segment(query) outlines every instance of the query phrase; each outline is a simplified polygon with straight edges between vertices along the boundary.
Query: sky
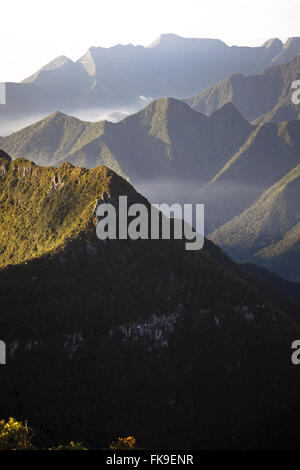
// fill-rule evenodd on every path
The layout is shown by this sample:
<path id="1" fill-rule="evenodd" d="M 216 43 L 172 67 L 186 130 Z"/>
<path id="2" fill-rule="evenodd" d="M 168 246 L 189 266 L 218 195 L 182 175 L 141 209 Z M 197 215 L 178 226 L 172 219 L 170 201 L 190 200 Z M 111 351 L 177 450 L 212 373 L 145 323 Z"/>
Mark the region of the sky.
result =
<path id="1" fill-rule="evenodd" d="M 187 37 L 204 37 L 221 39 L 229 45 L 260 45 L 269 38 L 278 37 L 283 41 L 292 36 L 300 36 L 299 16 L 300 12 L 300 0 L 134 0 L 10 0 L 1 2 L 0 13 L 1 20 L 0 35 L 0 81 L 5 82 L 22 80 L 59 55 L 65 55 L 75 61 L 82 56 L 90 46 L 109 47 L 116 44 L 133 44 L 150 45 L 160 34 L 172 33 Z"/>

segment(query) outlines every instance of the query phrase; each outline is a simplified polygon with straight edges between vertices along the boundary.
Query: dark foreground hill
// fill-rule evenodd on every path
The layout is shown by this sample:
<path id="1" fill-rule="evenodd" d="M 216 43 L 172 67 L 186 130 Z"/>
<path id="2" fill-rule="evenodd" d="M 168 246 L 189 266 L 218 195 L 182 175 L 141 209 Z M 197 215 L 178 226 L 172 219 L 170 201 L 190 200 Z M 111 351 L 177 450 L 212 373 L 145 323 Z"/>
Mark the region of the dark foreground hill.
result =
<path id="1" fill-rule="evenodd" d="M 116 204 L 118 194 L 127 195 L 130 202 L 147 202 L 124 180 L 103 166 L 88 171 L 65 163 L 58 168 L 42 168 L 22 159 L 11 162 L 7 155 L 2 154 L 0 183 L 1 219 L 1 247 L 0 296 L 1 307 L 0 322 L 1 339 L 6 340 L 8 351 L 7 366 L 1 366 L 1 391 L 0 414 L 3 418 L 12 415 L 19 419 L 27 419 L 49 445 L 74 439 L 84 441 L 91 448 L 100 448 L 116 436 L 134 434 L 143 448 L 273 448 L 298 446 L 300 420 L 298 416 L 300 375 L 299 369 L 291 364 L 291 342 L 299 337 L 299 307 L 280 294 L 271 294 L 259 280 L 253 283 L 242 275 L 239 268 L 209 241 L 200 252 L 187 252 L 180 240 L 101 241 L 96 238 L 94 208 L 104 200 Z"/>
<path id="2" fill-rule="evenodd" d="M 250 263 L 246 263 L 242 265 L 242 266 L 247 272 L 251 274 L 255 277 L 271 285 L 276 288 L 276 290 L 280 291 L 290 298 L 294 299 L 295 302 L 300 303 L 300 283 L 291 282 L 277 275 L 263 267 Z"/>

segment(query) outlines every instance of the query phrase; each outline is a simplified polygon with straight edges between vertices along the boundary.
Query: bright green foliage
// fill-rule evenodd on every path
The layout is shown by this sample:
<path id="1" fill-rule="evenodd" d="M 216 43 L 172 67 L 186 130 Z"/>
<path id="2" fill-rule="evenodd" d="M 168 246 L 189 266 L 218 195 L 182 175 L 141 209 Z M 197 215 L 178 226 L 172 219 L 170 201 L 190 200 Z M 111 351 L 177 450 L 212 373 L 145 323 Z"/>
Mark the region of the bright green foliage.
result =
<path id="1" fill-rule="evenodd" d="M 80 167 L 75 168 L 67 163 L 61 164 L 59 168 L 49 167 L 38 167 L 33 163 L 23 159 L 18 159 L 11 162 L 4 158 L 0 158 L 0 266 L 20 263 L 26 260 L 46 254 L 67 243 L 78 236 L 85 237 L 90 225 L 93 221 L 93 209 L 97 198 L 101 198 L 103 193 L 110 194 L 111 189 L 125 188 L 126 182 L 105 167 L 101 166 L 89 171 Z M 127 192 L 133 191 L 130 185 L 126 185 Z"/>

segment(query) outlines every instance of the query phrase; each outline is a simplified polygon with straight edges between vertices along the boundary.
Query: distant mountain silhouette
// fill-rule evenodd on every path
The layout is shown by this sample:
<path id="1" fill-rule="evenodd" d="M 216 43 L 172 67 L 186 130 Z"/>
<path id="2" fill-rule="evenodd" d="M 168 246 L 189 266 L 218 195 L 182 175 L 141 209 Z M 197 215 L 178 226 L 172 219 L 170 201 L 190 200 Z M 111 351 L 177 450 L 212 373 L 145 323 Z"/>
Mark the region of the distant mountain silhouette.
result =
<path id="1" fill-rule="evenodd" d="M 52 112 L 58 109 L 65 112 L 88 108 L 133 105 L 142 106 L 141 96 L 156 98 L 168 96 L 179 98 L 193 95 L 218 82 L 233 73 L 255 74 L 272 65 L 284 62 L 295 56 L 300 49 L 300 38 L 291 38 L 284 44 L 279 40 L 271 40 L 259 47 L 245 47 L 229 46 L 217 39 L 182 38 L 173 34 L 164 34 L 148 47 L 128 45 L 117 45 L 111 48 L 91 47 L 76 63 L 64 56 L 58 57 L 26 79 L 21 83 L 7 83 L 7 105 L 0 107 L 0 117 L 13 117 L 40 112 Z"/>

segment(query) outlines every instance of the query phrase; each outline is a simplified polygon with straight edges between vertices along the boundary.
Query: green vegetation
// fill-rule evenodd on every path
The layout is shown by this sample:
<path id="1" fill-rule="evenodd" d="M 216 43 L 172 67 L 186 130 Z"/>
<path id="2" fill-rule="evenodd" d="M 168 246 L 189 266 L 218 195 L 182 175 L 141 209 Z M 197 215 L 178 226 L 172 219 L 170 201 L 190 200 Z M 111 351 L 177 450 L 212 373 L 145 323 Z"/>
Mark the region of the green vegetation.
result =
<path id="1" fill-rule="evenodd" d="M 0 450 L 29 450 L 33 449 L 31 442 L 33 435 L 32 429 L 28 427 L 27 422 L 23 423 L 17 421 L 12 417 L 7 420 L 9 421 L 1 420 L 0 423 Z"/>
<path id="2" fill-rule="evenodd" d="M 245 210 L 266 190 L 299 164 L 300 138 L 300 121 L 288 122 L 277 124 L 263 124 L 253 127 L 243 117 L 232 104 L 228 103 L 218 110 L 209 118 L 193 110 L 183 102 L 169 98 L 155 100 L 140 112 L 130 116 L 115 124 L 107 122 L 87 123 L 60 113 L 56 113 L 37 123 L 0 140 L 0 145 L 15 158 L 22 157 L 29 158 L 43 165 L 53 164 L 58 165 L 64 160 L 73 164 L 90 168 L 104 164 L 121 176 L 125 175 L 141 187 L 154 184 L 171 185 L 170 198 L 177 202 L 181 200 L 183 192 L 195 202 L 206 203 L 206 227 L 209 232 L 239 215 Z"/>
<path id="3" fill-rule="evenodd" d="M 147 202 L 126 180 L 173 180 L 196 185 L 198 201 L 207 203 L 207 226 L 213 232 L 211 238 L 239 261 L 255 261 L 299 282 L 300 229 L 298 200 L 300 175 L 300 121 L 266 123 L 265 119 L 276 120 L 285 109 L 289 83 L 299 59 L 270 70 L 257 77 L 244 77 L 237 74 L 206 92 L 191 104 L 196 107 L 201 104 L 211 111 L 223 105 L 208 117 L 190 108 L 186 103 L 170 98 L 156 99 L 144 109 L 116 124 L 106 122 L 88 123 L 58 112 L 0 141 L 0 202 L 0 336 L 7 346 L 7 365 L 1 366 L 0 449 L 32 449 L 67 450 L 104 449 L 119 450 L 136 448 L 135 436 L 143 447 L 171 449 L 264 448 L 297 448 L 300 424 L 299 369 L 291 364 L 291 344 L 300 334 L 299 285 L 284 280 L 257 267 L 236 265 L 209 239 L 201 252 L 187 252 L 182 240 L 98 240 L 95 233 L 95 205 L 107 198 L 114 204 L 118 196 L 126 194 L 131 202 Z M 250 92 L 244 104 L 256 125 L 251 125 L 229 101 L 238 104 L 241 97 L 236 89 L 245 85 L 259 94 L 254 100 Z M 51 67 L 55 75 L 63 65 L 72 73 L 74 63 L 62 58 Z M 102 96 L 101 83 L 96 78 L 90 98 Z M 85 65 L 93 68 L 94 49 Z M 45 74 L 37 74 L 31 81 L 42 81 Z M 265 92 L 270 83 L 272 89 L 268 97 Z M 80 62 L 75 67 L 82 72 L 84 67 Z M 154 47 L 162 47 L 166 37 Z M 27 418 L 35 431 L 28 427 Z"/>
<path id="4" fill-rule="evenodd" d="M 39 450 L 33 443 L 37 437 L 33 430 L 28 425 L 27 421 L 23 422 L 17 421 L 15 418 L 11 417 L 6 421 L 4 420 L 0 420 L 0 451 L 15 450 Z M 132 435 L 127 437 L 118 437 L 117 441 L 112 441 L 107 448 L 107 450 L 140 450 L 136 445 L 136 440 Z M 41 450 L 62 451 L 77 451 L 88 450 L 82 442 L 77 442 L 71 441 L 67 444 L 62 444 L 50 448 L 40 449 Z"/>
<path id="5" fill-rule="evenodd" d="M 21 158 L 11 162 L 8 158 L 0 157 L 0 165 L 3 169 L 0 178 L 0 266 L 19 263 L 35 257 L 38 257 L 68 243 L 79 235 L 84 237 L 91 221 L 91 215 L 97 198 L 101 198 L 104 192 L 108 195 L 119 186 L 121 191 L 125 186 L 125 181 L 103 166 L 89 171 L 81 167 L 74 167 L 67 163 L 61 164 L 57 169 L 53 167 L 39 167 L 32 163 Z M 131 186 L 127 185 L 126 190 L 129 194 L 134 191 Z"/>
<path id="6" fill-rule="evenodd" d="M 37 447 L 32 444 L 35 435 L 32 429 L 28 425 L 27 421 L 21 423 L 11 416 L 7 421 L 3 420 L 0 421 L 0 450 L 37 450 Z M 66 445 L 60 445 L 47 450 L 87 450 L 82 443 L 72 441 Z M 133 443 L 134 438 L 129 439 L 128 446 L 134 446 L 135 442 Z M 127 441 L 125 438 L 125 444 Z"/>
<path id="7" fill-rule="evenodd" d="M 109 446 L 110 450 L 132 450 L 136 449 L 136 439 L 132 436 L 128 436 L 130 437 L 123 438 L 119 437 L 117 441 L 113 441 Z"/>
<path id="8" fill-rule="evenodd" d="M 300 224 L 299 219 L 300 215 L 298 202 L 300 191 L 300 165 L 297 165 L 293 170 L 272 186 L 247 210 L 222 226 L 213 233 L 210 238 L 230 254 L 236 261 L 260 263 L 281 275 L 297 282 L 300 281 L 299 263 L 300 243 Z"/>
<path id="9" fill-rule="evenodd" d="M 63 451 L 70 451 L 68 450 L 75 451 L 73 450 L 77 451 L 80 450 L 80 451 L 84 450 L 88 450 L 83 444 L 82 442 L 78 442 L 70 441 L 70 443 L 66 445 L 59 445 L 59 446 L 48 449 L 48 450 Z"/>
<path id="10" fill-rule="evenodd" d="M 170 98 L 162 98 L 152 102 L 144 109 L 133 115 L 127 117 L 115 125 L 109 122 L 87 123 L 58 112 L 37 123 L 0 140 L 0 146 L 14 158 L 25 157 L 41 165 L 58 165 L 63 161 L 67 161 L 77 166 L 93 167 L 104 164 L 123 177 L 150 179 L 153 177 L 182 178 L 202 181 L 213 176 L 231 154 L 237 150 L 252 130 L 252 126 L 233 108 L 227 109 L 210 119 L 193 110 L 183 102 Z"/>
<path id="11" fill-rule="evenodd" d="M 210 234 L 224 224 L 239 216 L 254 204 L 257 199 L 277 182 L 284 177 L 300 163 L 300 121 L 293 121 L 276 124 L 270 123 L 258 125 L 243 145 L 232 156 L 203 189 L 201 193 L 202 202 L 206 203 L 206 228 Z M 295 193 L 295 201 L 298 196 Z"/>
<path id="12" fill-rule="evenodd" d="M 9 152 L 14 158 L 29 157 L 34 160 L 36 164 L 47 165 L 61 163 L 61 160 L 71 162 L 76 160 L 76 164 L 88 167 L 96 166 L 102 162 L 114 170 L 122 174 L 118 164 L 112 155 L 105 151 L 105 145 L 100 146 L 98 150 L 93 142 L 101 137 L 107 127 L 111 123 L 101 121 L 97 123 L 85 122 L 60 112 L 55 112 L 46 118 L 11 135 L 5 138 L 0 138 L 0 145 L 7 148 Z"/>
<path id="13" fill-rule="evenodd" d="M 214 245 L 208 241 L 201 252 L 187 252 L 181 240 L 114 240 L 102 242 L 96 238 L 93 212 L 96 200 L 106 192 L 112 203 L 120 194 L 127 194 L 131 202 L 145 201 L 126 181 L 104 167 L 86 170 L 65 164 L 58 168 L 42 168 L 22 159 L 11 161 L 2 153 L 1 172 L 2 229 L 8 236 L 1 239 L 2 246 L 0 278 L 1 313 L 0 318 L 1 338 L 7 343 L 7 365 L 1 367 L 1 390 L 0 415 L 6 420 L 15 415 L 20 421 L 28 419 L 36 432 L 34 444 L 37 448 L 57 448 L 57 443 L 80 442 L 92 449 L 104 449 L 114 436 L 135 436 L 144 448 L 234 448 L 273 447 L 275 442 L 285 447 L 295 447 L 298 423 L 294 413 L 299 405 L 298 388 L 300 381 L 297 370 L 289 361 L 290 344 L 300 333 L 298 324 L 299 306 L 258 281 L 248 277 Z M 36 233 L 45 241 L 39 246 Z"/>

